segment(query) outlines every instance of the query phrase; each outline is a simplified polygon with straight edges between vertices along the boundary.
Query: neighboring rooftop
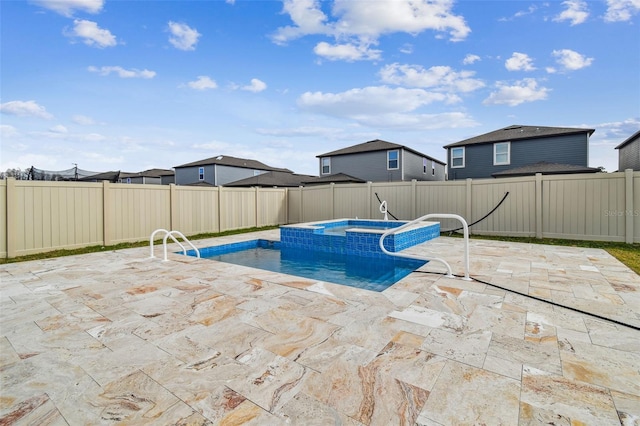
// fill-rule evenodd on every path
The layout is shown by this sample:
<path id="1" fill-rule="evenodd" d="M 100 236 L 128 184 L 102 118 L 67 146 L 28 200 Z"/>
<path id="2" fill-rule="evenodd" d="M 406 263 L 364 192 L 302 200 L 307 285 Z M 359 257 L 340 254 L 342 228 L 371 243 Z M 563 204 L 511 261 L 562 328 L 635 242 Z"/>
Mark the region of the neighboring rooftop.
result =
<path id="1" fill-rule="evenodd" d="M 210 158 L 180 165 L 174 167 L 191 167 L 195 166 L 218 165 L 252 169 L 256 170 L 275 171 L 279 171 L 292 173 L 291 170 L 284 168 L 277 168 L 269 166 L 256 160 L 239 158 L 226 155 L 220 155 Z"/>
<path id="2" fill-rule="evenodd" d="M 636 132 L 627 139 L 617 146 L 616 145 L 615 149 L 620 149 L 634 141 L 640 138 L 640 130 L 639 130 Z"/>
<path id="3" fill-rule="evenodd" d="M 297 187 L 302 185 L 304 181 L 315 178 L 314 176 L 297 174 L 289 172 L 277 171 L 273 171 L 261 174 L 229 183 L 223 186 L 230 187 Z"/>
<path id="4" fill-rule="evenodd" d="M 538 126 L 512 125 L 507 127 L 477 136 L 444 146 L 445 149 L 451 147 L 508 141 L 513 141 L 566 135 L 584 133 L 588 133 L 589 137 L 596 129 L 578 128 L 546 127 Z"/>
<path id="5" fill-rule="evenodd" d="M 135 173 L 128 173 L 124 172 L 120 173 L 120 178 L 125 178 L 143 177 L 147 177 L 158 178 L 162 176 L 174 175 L 176 173 L 172 170 L 155 168 Z"/>
<path id="6" fill-rule="evenodd" d="M 335 173 L 335 174 L 320 176 L 303 182 L 304 185 L 314 185 L 332 183 L 366 183 L 366 181 L 362 179 L 355 177 L 342 173 Z"/>
<path id="7" fill-rule="evenodd" d="M 536 163 L 499 172 L 493 173 L 492 176 L 497 177 L 508 177 L 531 176 L 540 173 L 544 175 L 555 174 L 564 174 L 587 173 L 596 173 L 602 171 L 598 168 L 586 167 L 568 164 L 550 163 L 545 161 Z"/>
<path id="8" fill-rule="evenodd" d="M 367 152 L 386 151 L 392 149 L 403 149 L 419 156 L 425 157 L 436 162 L 444 165 L 445 163 L 430 156 L 415 150 L 407 146 L 385 141 L 377 139 L 337 150 L 322 154 L 316 156 L 317 158 L 344 155 L 363 153 Z"/>

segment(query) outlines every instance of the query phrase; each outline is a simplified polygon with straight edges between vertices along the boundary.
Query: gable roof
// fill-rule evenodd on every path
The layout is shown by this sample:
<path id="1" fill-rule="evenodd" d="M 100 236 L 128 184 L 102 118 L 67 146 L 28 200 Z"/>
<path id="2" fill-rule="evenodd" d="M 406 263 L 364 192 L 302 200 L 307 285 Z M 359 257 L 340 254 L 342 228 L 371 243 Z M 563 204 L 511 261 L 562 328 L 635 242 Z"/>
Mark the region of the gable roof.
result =
<path id="1" fill-rule="evenodd" d="M 537 163 L 498 172 L 492 174 L 493 177 L 507 177 L 530 176 L 539 173 L 544 175 L 553 174 L 563 174 L 586 173 L 595 173 L 600 171 L 600 169 L 596 168 L 573 165 L 568 164 L 552 163 L 542 161 Z"/>
<path id="2" fill-rule="evenodd" d="M 109 172 L 98 173 L 93 175 L 82 177 L 77 179 L 78 181 L 93 182 L 97 182 L 105 180 L 109 181 L 113 183 L 117 182 L 121 173 L 120 171 L 107 171 Z"/>
<path id="3" fill-rule="evenodd" d="M 292 173 L 293 172 L 285 168 L 277 168 L 266 165 L 256 160 L 245 159 L 222 155 L 218 156 L 176 166 L 173 168 L 190 167 L 197 166 L 218 165 L 258 170 L 271 171 L 280 171 Z"/>
<path id="4" fill-rule="evenodd" d="M 471 138 L 444 146 L 445 149 L 453 147 L 489 143 L 535 139 L 547 137 L 584 133 L 588 133 L 589 137 L 596 129 L 576 128 L 568 128 L 518 125 L 513 125 L 504 128 Z"/>
<path id="5" fill-rule="evenodd" d="M 316 156 L 317 158 L 344 155 L 355 154 L 368 152 L 385 151 L 392 149 L 403 149 L 413 153 L 419 156 L 425 157 L 429 159 L 444 165 L 445 163 L 430 156 L 426 155 L 406 146 L 377 139 L 374 140 L 344 148 Z"/>
<path id="6" fill-rule="evenodd" d="M 616 145 L 615 149 L 619 149 L 629 144 L 635 140 L 640 139 L 640 130 L 639 130 L 636 132 L 627 139 L 617 146 Z"/>
<path id="7" fill-rule="evenodd" d="M 257 186 L 264 187 L 296 187 L 301 186 L 305 180 L 314 178 L 315 176 L 295 174 L 290 172 L 276 171 L 269 172 L 232 182 L 228 183 L 223 186 L 230 187 L 253 187 Z"/>
<path id="8" fill-rule="evenodd" d="M 309 185 L 316 185 L 330 183 L 366 183 L 366 181 L 359 178 L 355 177 L 342 173 L 333 174 L 319 177 L 312 177 L 314 178 L 303 182 L 304 184 Z"/>
<path id="9" fill-rule="evenodd" d="M 159 169 L 151 169 L 140 172 L 134 173 L 129 173 L 123 172 L 119 174 L 121 179 L 125 178 L 144 177 L 152 177 L 156 178 L 158 177 L 170 175 L 174 175 L 174 171 L 165 169 Z"/>

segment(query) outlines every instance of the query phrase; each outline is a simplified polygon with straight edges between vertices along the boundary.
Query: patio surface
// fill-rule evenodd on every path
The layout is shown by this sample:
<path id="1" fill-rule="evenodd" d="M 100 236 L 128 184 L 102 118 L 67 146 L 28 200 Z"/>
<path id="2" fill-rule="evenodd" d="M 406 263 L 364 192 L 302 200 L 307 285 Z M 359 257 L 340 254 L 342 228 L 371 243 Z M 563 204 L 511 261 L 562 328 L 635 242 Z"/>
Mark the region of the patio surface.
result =
<path id="1" fill-rule="evenodd" d="M 0 265 L 0 424 L 49 425 L 130 424 L 381 425 L 541 424 L 638 425 L 640 421 L 640 277 L 602 250 L 471 240 L 471 276 L 505 289 L 478 282 L 443 277 L 443 267 L 432 261 L 382 293 L 378 293 L 170 253 L 170 262 L 149 258 L 149 247 Z M 461 274 L 462 239 L 442 237 L 410 250 L 437 255 L 450 261 L 456 274 Z M 195 241 L 198 248 L 257 238 L 278 239 L 278 230 Z"/>

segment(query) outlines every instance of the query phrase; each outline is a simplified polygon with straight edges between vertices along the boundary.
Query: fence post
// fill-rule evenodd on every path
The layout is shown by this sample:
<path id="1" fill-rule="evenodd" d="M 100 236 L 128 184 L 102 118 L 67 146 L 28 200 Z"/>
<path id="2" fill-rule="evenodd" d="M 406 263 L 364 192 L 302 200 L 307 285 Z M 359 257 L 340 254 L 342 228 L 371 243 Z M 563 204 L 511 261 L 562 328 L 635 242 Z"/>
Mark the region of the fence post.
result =
<path id="1" fill-rule="evenodd" d="M 633 169 L 625 169 L 624 174 L 625 172 L 625 242 L 632 245 L 634 238 L 634 214 L 633 183 Z"/>
<path id="2" fill-rule="evenodd" d="M 466 182 L 466 220 L 471 223 L 472 217 L 472 179 L 467 177 Z"/>
<path id="3" fill-rule="evenodd" d="M 169 230 L 178 230 L 178 204 L 177 195 L 176 190 L 177 192 L 176 185 L 172 182 L 169 186 L 169 204 L 170 217 Z"/>
<path id="4" fill-rule="evenodd" d="M 543 188 L 542 181 L 542 173 L 536 173 L 535 178 L 535 191 L 534 195 L 535 199 L 535 216 L 536 238 L 540 239 L 543 238 L 543 217 L 542 199 L 543 201 L 542 192 Z"/>
<path id="5" fill-rule="evenodd" d="M 6 217 L 6 230 L 7 258 L 12 258 L 16 257 L 17 247 L 16 249 L 17 219 L 17 215 L 18 209 L 16 205 L 17 200 L 16 185 L 16 180 L 12 177 L 7 177 L 6 188 L 6 204 L 7 208 Z"/>
<path id="6" fill-rule="evenodd" d="M 260 227 L 259 219 L 260 217 L 259 211 L 260 213 L 259 188 L 255 186 L 255 219 L 256 227 Z"/>
<path id="7" fill-rule="evenodd" d="M 330 186 L 331 192 L 330 196 L 331 202 L 331 219 L 335 219 L 335 203 L 336 205 L 335 198 L 335 183 L 331 181 Z"/>
<path id="8" fill-rule="evenodd" d="M 111 210 L 110 183 L 107 179 L 102 181 L 103 205 L 103 246 L 110 246 L 112 241 L 111 236 L 111 221 L 112 223 Z"/>
<path id="9" fill-rule="evenodd" d="M 373 204 L 372 206 L 373 199 L 372 195 L 373 191 L 372 187 L 372 183 L 371 181 L 367 181 L 367 191 L 368 189 L 367 199 L 368 203 L 367 204 L 368 208 L 367 209 L 367 215 L 366 219 L 370 219 L 373 217 L 372 214 Z"/>
<path id="10" fill-rule="evenodd" d="M 222 225 L 222 217 L 221 219 L 223 209 L 222 208 L 222 191 L 223 187 L 221 186 L 217 186 L 216 189 L 218 193 L 218 209 L 217 213 L 218 219 L 218 230 L 219 232 L 223 232 Z"/>
<path id="11" fill-rule="evenodd" d="M 412 178 L 411 183 L 411 189 L 412 187 L 411 196 L 411 218 L 412 220 L 417 218 L 416 206 L 417 204 L 417 180 Z"/>

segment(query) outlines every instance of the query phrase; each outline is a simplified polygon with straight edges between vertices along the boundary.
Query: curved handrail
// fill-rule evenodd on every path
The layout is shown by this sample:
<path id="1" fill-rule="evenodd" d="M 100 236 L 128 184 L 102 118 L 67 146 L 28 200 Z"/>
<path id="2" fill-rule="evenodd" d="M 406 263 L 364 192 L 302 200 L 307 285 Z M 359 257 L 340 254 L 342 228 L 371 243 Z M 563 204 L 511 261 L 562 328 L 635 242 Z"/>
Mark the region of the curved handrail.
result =
<path id="1" fill-rule="evenodd" d="M 456 219 L 462 223 L 464 230 L 464 259 L 465 275 L 463 279 L 467 280 L 471 280 L 469 273 L 469 246 L 468 242 L 469 236 L 469 232 L 467 223 L 464 218 L 456 214 L 436 213 L 428 214 L 402 225 L 399 227 L 391 229 L 382 234 L 379 241 L 379 245 L 381 249 L 385 254 L 393 256 L 418 260 L 435 261 L 443 263 L 446 267 L 448 272 L 446 276 L 450 278 L 454 277 L 451 267 L 445 260 L 438 258 L 432 258 L 430 259 L 425 257 L 393 252 L 388 251 L 384 246 L 384 239 L 388 236 L 417 223 L 432 218 L 443 218 Z"/>
<path id="2" fill-rule="evenodd" d="M 177 231 L 169 231 L 165 229 L 160 228 L 153 231 L 150 237 L 150 258 L 154 258 L 154 236 L 160 232 L 164 232 L 163 242 L 164 252 L 164 261 L 168 261 L 167 250 L 167 240 L 169 236 L 175 243 L 179 245 L 185 255 L 186 255 L 186 249 L 183 244 L 180 243 L 173 234 L 176 234 L 180 237 L 192 247 L 196 253 L 196 257 L 200 258 L 200 252 L 181 232 Z"/>
<path id="3" fill-rule="evenodd" d="M 177 241 L 173 234 L 177 234 L 180 237 L 191 246 L 191 247 L 195 252 L 197 258 L 200 258 L 200 252 L 181 232 L 174 230 L 171 231 L 167 232 L 163 239 L 164 255 L 164 261 L 168 261 L 167 246 L 166 242 L 169 236 L 182 248 L 184 256 L 186 254 L 186 250 L 184 246 Z"/>

